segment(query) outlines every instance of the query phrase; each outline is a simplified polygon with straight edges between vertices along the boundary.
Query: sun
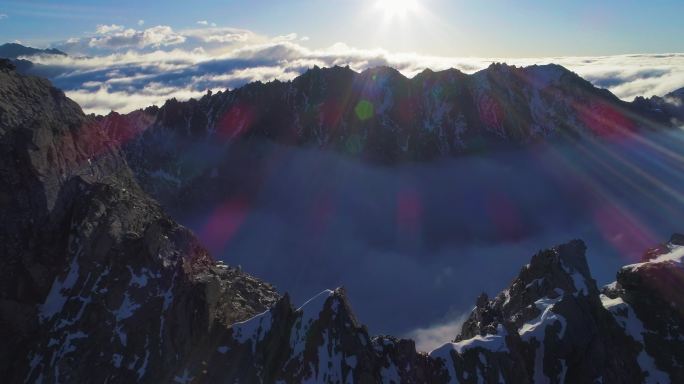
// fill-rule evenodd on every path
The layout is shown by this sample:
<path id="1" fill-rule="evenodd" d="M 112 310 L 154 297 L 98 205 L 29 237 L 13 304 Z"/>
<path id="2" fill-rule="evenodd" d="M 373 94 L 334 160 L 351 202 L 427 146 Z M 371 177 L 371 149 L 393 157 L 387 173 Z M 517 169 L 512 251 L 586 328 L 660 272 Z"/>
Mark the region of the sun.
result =
<path id="1" fill-rule="evenodd" d="M 381 12 L 388 18 L 404 17 L 410 14 L 417 12 L 419 9 L 419 2 L 416 0 L 376 0 L 376 8 Z"/>

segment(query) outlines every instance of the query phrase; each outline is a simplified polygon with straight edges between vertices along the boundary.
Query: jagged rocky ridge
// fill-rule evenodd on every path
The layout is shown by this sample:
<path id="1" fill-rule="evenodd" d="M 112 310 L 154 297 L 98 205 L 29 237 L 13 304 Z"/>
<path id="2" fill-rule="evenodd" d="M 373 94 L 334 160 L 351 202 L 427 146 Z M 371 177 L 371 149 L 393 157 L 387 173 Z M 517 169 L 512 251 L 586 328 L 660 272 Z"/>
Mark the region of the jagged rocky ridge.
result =
<path id="1" fill-rule="evenodd" d="M 190 375 L 197 368 L 187 367 L 188 376 L 203 382 L 272 382 L 285 383 L 308 382 L 343 383 L 563 383 L 658 383 L 681 382 L 684 371 L 682 299 L 676 292 L 682 287 L 684 247 L 671 241 L 657 257 L 640 264 L 627 266 L 619 270 L 617 281 L 600 291 L 592 277 L 586 263 L 584 242 L 577 240 L 536 254 L 507 289 L 491 300 L 482 295 L 455 340 L 429 353 L 417 352 L 412 341 L 383 336 L 371 337 L 355 318 L 342 290 L 324 291 L 295 311 L 286 296 L 270 310 L 247 321 L 235 324 L 222 339 L 217 338 L 205 372 L 197 376 Z"/>
<path id="2" fill-rule="evenodd" d="M 3 382 L 170 382 L 174 374 L 173 367 L 184 364 L 212 334 L 266 309 L 279 298 L 272 287 L 235 269 L 215 263 L 190 232 L 173 221 L 138 187 L 120 151 L 92 119 L 85 117 L 78 106 L 43 79 L 18 75 L 9 61 L 0 61 L 0 181 L 2 185 L 0 219 L 0 372 Z"/>
<path id="3" fill-rule="evenodd" d="M 200 99 L 181 102 L 172 99 L 160 108 L 152 107 L 131 113 L 129 117 L 139 124 L 114 125 L 126 136 L 144 129 L 151 137 L 163 130 L 166 138 L 178 136 L 192 140 L 210 137 L 214 140 L 225 141 L 241 137 L 262 137 L 283 143 L 331 148 L 383 162 L 402 160 L 421 160 L 479 150 L 491 146 L 527 143 L 551 138 L 618 135 L 638 129 L 654 129 L 658 122 L 669 126 L 677 119 L 674 93 L 663 98 L 639 99 L 633 103 L 624 102 L 606 90 L 597 88 L 571 71 L 554 64 L 518 68 L 504 64 L 493 64 L 488 68 L 469 76 L 455 69 L 438 72 L 427 70 L 410 79 L 391 68 L 379 67 L 356 73 L 347 67 L 313 68 L 291 82 L 253 83 L 231 91 L 208 94 Z M 119 122 L 127 117 L 115 115 L 109 117 Z M 147 124 L 140 124 L 140 115 L 146 116 Z"/>
<path id="4" fill-rule="evenodd" d="M 230 164 L 240 160 L 235 154 L 243 146 L 263 142 L 329 149 L 355 157 L 388 165 L 404 161 L 423 161 L 496 149 L 597 138 L 609 140 L 630 135 L 637 131 L 651 131 L 682 124 L 684 117 L 681 95 L 674 93 L 663 98 L 639 99 L 632 103 L 624 102 L 606 90 L 597 88 L 569 70 L 553 64 L 520 68 L 503 64 L 495 64 L 470 76 L 454 69 L 439 72 L 425 71 L 410 79 L 391 68 L 381 67 L 358 73 L 346 67 L 314 68 L 290 82 L 253 83 L 234 90 L 206 95 L 200 99 L 183 102 L 169 100 L 161 107 L 152 107 L 125 115 L 113 113 L 99 120 L 105 129 L 122 144 L 126 157 L 142 187 L 166 206 L 176 206 L 193 199 L 192 194 L 201 194 L 195 199 L 208 200 L 205 191 L 215 189 L 217 176 L 225 186 L 235 180 Z M 269 150 L 250 148 L 248 152 L 261 152 L 267 158 Z M 253 180 L 241 180 L 240 184 L 250 184 Z M 220 196 L 231 192 L 222 190 Z"/>

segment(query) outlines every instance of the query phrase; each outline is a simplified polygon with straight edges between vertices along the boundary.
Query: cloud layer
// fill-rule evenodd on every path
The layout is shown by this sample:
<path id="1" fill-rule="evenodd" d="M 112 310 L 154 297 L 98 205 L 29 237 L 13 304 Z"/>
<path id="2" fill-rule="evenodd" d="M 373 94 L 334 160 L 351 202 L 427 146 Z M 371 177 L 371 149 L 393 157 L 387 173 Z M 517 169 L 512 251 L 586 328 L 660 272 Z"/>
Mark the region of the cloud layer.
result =
<path id="1" fill-rule="evenodd" d="M 419 328 L 412 331 L 403 336 L 403 337 L 414 340 L 418 351 L 429 352 L 453 340 L 460 332 L 463 324 L 467 319 L 469 314 L 466 313 L 459 316 L 450 316 L 453 318 L 447 321 L 438 323 L 424 328 Z"/>
<path id="2" fill-rule="evenodd" d="M 278 145 L 268 142 L 253 141 L 234 143 L 226 151 L 202 140 L 183 150 L 181 167 L 194 167 L 192 173 L 205 175 L 186 183 L 193 188 L 183 188 L 182 204 L 167 204 L 173 217 L 196 233 L 213 255 L 275 285 L 298 305 L 323 289 L 344 286 L 359 320 L 368 326 L 372 334 L 400 335 L 416 339 L 419 349 L 427 351 L 458 336 L 462 314 L 469 314 L 482 291 L 493 297 L 511 282 L 536 251 L 577 238 L 584 240 L 589 248 L 587 256 L 591 271 L 599 286 L 613 281 L 618 267 L 640 260 L 644 251 L 668 238 L 671 233 L 680 232 L 684 221 L 684 174 L 671 171 L 682 167 L 682 157 L 674 156 L 684 141 L 683 131 L 666 131 L 617 142 L 579 142 L 574 145 L 539 148 L 391 167 L 378 167 L 326 151 Z M 178 168 L 177 158 L 169 169 Z"/>
<path id="3" fill-rule="evenodd" d="M 308 39 L 294 33 L 275 37 L 263 36 L 248 30 L 220 27 L 208 20 L 196 21 L 197 28 L 176 31 L 170 26 L 159 25 L 142 29 L 142 19 L 138 29 L 113 24 L 96 26 L 95 32 L 52 45 L 69 53 L 70 57 L 43 57 L 32 60 L 40 64 L 38 71 L 49 76 L 88 112 L 106 113 L 112 110 L 126 112 L 153 104 L 159 105 L 172 96 L 181 99 L 200 96 L 208 90 L 221 90 L 238 87 L 250 81 L 290 80 L 312 66 L 348 65 L 358 71 L 380 65 L 393 66 L 407 76 L 412 76 L 426 68 L 439 70 L 453 67 L 469 74 L 486 67 L 493 62 L 505 62 L 516 65 L 528 65 L 554 62 L 573 70 L 598 86 L 607 88 L 623 99 L 630 100 L 637 96 L 663 95 L 684 86 L 684 54 L 647 54 L 593 57 L 501 58 L 461 58 L 421 55 L 413 53 L 395 53 L 380 49 L 359 49 L 338 43 L 326 48 L 313 49 L 305 46 Z"/>

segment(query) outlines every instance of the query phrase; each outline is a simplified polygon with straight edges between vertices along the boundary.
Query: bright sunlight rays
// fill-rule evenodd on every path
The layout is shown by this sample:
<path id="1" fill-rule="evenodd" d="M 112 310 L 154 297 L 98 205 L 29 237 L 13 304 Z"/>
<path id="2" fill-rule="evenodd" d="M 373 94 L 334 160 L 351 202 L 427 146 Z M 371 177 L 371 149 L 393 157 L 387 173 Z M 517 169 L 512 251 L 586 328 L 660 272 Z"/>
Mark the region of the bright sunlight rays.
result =
<path id="1" fill-rule="evenodd" d="M 419 1 L 415 0 L 376 0 L 376 9 L 384 14 L 386 18 L 390 19 L 399 18 L 403 18 L 418 11 L 420 7 Z"/>

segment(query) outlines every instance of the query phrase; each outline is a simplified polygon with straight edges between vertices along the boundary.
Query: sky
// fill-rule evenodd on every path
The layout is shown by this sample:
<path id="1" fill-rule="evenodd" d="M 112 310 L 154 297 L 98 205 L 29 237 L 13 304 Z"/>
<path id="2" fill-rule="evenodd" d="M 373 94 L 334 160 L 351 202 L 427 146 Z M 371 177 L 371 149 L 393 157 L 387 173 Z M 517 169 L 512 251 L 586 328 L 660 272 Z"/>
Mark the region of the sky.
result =
<path id="1" fill-rule="evenodd" d="M 413 52 L 425 55 L 452 56 L 523 57 L 601 55 L 677 52 L 683 52 L 681 16 L 684 12 L 684 2 L 677 0 L 653 0 L 648 2 L 632 0 L 575 1 L 505 0 L 322 0 L 260 1 L 141 1 L 121 0 L 116 2 L 75 0 L 59 2 L 12 0 L 0 2 L 0 14 L 6 15 L 0 22 L 0 35 L 9 40 L 18 40 L 38 44 L 46 44 L 62 39 L 81 36 L 100 24 L 114 24 L 137 28 L 140 19 L 147 25 L 168 25 L 178 30 L 195 27 L 197 21 L 205 20 L 218 26 L 247 29 L 263 35 L 276 36 L 295 33 L 309 38 L 307 46 L 316 50 L 340 42 L 362 49 L 382 48 L 394 52 Z"/>
<path id="2" fill-rule="evenodd" d="M 637 96 L 662 96 L 684 86 L 684 24 L 678 20 L 684 12 L 684 2 L 657 0 L 646 2 L 627 0 L 586 1 L 480 0 L 380 0 L 204 1 L 94 1 L 76 0 L 61 2 L 3 0 L 0 4 L 0 42 L 15 42 L 39 48 L 53 47 L 69 53 L 68 57 L 31 57 L 31 61 L 38 64 L 33 74 L 49 78 L 88 113 L 105 114 L 112 111 L 125 113 L 152 105 L 160 105 L 170 98 L 182 100 L 201 97 L 209 90 L 213 92 L 236 88 L 253 81 L 290 80 L 314 66 L 348 65 L 359 72 L 377 66 L 391 66 L 410 78 L 424 69 L 440 70 L 455 68 L 471 74 L 495 62 L 523 65 L 557 63 L 630 102 Z"/>

